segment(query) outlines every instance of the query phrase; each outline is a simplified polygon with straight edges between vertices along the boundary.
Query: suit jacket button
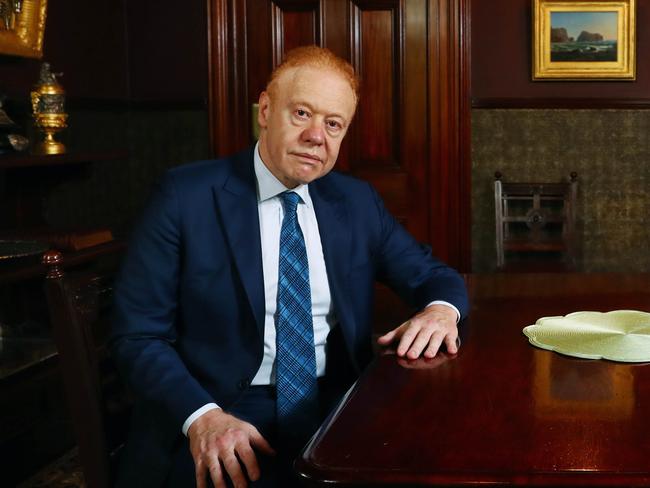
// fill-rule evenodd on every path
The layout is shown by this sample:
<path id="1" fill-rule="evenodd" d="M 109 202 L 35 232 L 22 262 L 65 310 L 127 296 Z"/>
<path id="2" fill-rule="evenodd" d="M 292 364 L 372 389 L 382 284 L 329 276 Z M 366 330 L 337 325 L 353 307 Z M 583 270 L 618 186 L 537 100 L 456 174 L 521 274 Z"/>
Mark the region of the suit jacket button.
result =
<path id="1" fill-rule="evenodd" d="M 242 378 L 238 383 L 238 385 L 237 385 L 240 390 L 245 390 L 250 384 L 250 379 L 248 378 Z"/>

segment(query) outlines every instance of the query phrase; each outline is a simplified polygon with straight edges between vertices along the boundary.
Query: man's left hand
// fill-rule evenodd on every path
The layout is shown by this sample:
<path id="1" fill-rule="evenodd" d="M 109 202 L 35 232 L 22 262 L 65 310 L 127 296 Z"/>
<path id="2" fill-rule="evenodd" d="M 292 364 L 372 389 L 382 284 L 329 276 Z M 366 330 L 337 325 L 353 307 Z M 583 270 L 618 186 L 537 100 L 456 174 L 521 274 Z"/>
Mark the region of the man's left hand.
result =
<path id="1" fill-rule="evenodd" d="M 455 310 L 445 305 L 435 304 L 429 306 L 398 327 L 378 338 L 378 345 L 387 346 L 394 342 L 399 341 L 396 352 L 398 356 L 416 360 L 421 355 L 427 358 L 434 358 L 443 342 L 449 354 L 456 354 L 458 350 L 457 343 L 458 331 L 456 322 L 457 316 Z"/>

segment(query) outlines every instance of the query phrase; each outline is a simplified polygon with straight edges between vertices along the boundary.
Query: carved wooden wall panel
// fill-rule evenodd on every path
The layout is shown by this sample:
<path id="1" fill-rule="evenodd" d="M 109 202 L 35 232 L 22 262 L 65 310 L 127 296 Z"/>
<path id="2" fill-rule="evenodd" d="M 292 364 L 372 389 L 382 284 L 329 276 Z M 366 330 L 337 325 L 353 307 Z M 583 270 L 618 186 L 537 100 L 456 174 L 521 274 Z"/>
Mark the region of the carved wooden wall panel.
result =
<path id="1" fill-rule="evenodd" d="M 265 87 L 269 74 L 275 66 L 275 54 L 277 50 L 274 44 L 283 37 L 276 34 L 273 11 L 277 8 L 273 2 L 266 0 L 246 0 L 246 6 L 244 32 L 238 34 L 245 42 L 245 51 L 236 53 L 245 60 L 247 71 L 246 78 L 240 81 L 248 85 L 248 95 L 247 106 L 257 102 L 260 93 Z"/>
<path id="2" fill-rule="evenodd" d="M 272 4 L 272 20 L 273 28 L 272 32 L 274 52 L 273 65 L 277 66 L 281 61 L 285 52 L 299 46 L 313 44 L 322 45 L 321 30 L 322 17 L 320 10 L 320 4 L 318 0 L 293 1 L 283 0 L 275 0 Z"/>
<path id="3" fill-rule="evenodd" d="M 357 127 L 355 145 L 355 157 L 351 163 L 352 169 L 360 169 L 366 166 L 375 167 L 399 166 L 399 132 L 397 128 L 401 108 L 399 87 L 401 86 L 400 63 L 399 9 L 394 7 L 383 9 L 361 8 L 353 3 L 352 14 L 353 63 L 363 82 L 363 95 L 359 104 L 356 119 Z"/>

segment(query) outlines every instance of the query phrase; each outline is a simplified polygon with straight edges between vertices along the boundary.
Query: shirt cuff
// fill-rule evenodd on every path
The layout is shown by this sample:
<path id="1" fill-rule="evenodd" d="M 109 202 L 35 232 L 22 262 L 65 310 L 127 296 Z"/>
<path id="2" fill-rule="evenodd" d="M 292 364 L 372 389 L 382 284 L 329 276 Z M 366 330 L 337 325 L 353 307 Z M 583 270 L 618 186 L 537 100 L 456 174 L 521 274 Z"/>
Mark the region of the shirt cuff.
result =
<path id="1" fill-rule="evenodd" d="M 452 304 L 448 302 L 441 300 L 436 300 L 431 302 L 424 308 L 426 308 L 432 305 L 443 305 L 451 308 L 455 311 L 457 316 L 456 320 L 457 324 L 460 320 L 461 315 L 460 314 L 459 310 Z"/>
<path id="2" fill-rule="evenodd" d="M 219 409 L 220 408 L 217 404 L 213 403 L 209 403 L 198 409 L 187 418 L 182 427 L 182 431 L 185 436 L 187 436 L 187 433 L 192 423 L 199 417 L 208 411 L 215 409 Z"/>

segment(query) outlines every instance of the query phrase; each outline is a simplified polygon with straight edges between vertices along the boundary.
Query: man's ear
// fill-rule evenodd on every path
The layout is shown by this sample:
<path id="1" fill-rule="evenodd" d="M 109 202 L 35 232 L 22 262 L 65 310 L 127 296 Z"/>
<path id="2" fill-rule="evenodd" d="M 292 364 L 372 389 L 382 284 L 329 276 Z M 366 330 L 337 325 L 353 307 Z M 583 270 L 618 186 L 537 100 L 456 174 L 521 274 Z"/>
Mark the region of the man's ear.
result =
<path id="1" fill-rule="evenodd" d="M 258 123 L 261 128 L 266 128 L 268 124 L 267 124 L 270 113 L 270 98 L 267 92 L 263 91 L 260 95 L 258 103 L 259 106 L 258 111 Z"/>

